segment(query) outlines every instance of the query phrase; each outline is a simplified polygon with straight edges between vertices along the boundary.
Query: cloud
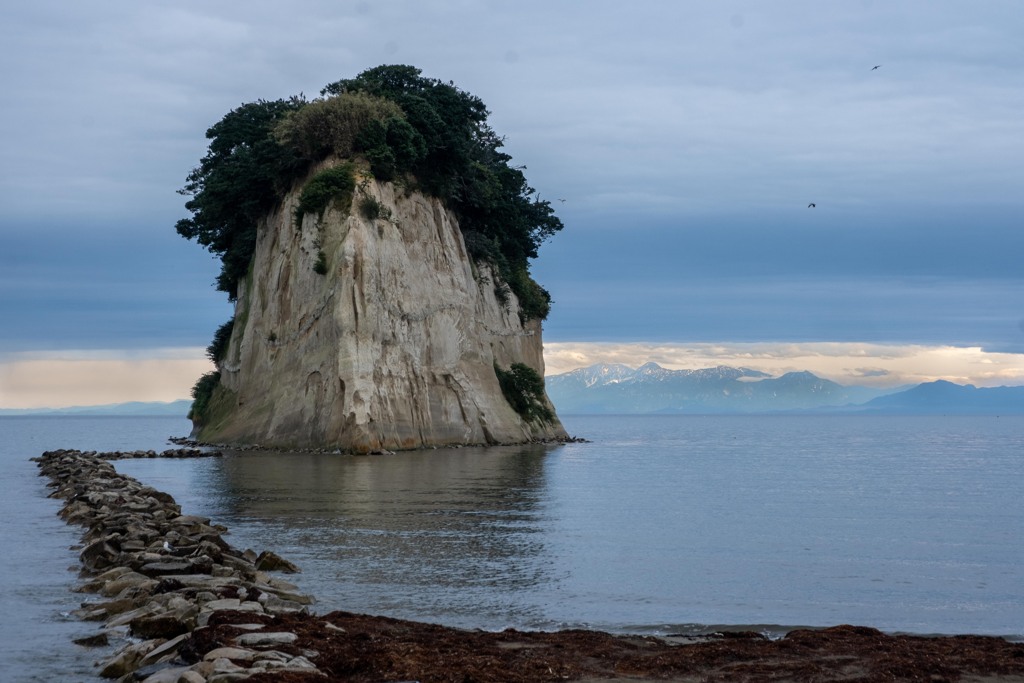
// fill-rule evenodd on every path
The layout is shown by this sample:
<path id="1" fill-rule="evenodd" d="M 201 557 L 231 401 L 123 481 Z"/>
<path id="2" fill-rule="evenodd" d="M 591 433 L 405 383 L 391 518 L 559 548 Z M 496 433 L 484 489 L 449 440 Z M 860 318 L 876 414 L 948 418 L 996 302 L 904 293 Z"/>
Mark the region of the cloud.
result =
<path id="1" fill-rule="evenodd" d="M 754 5 L 588 3 L 585 14 L 573 5 L 535 1 L 503 6 L 441 1 L 356 4 L 309 0 L 294 9 L 263 1 L 237 6 L 184 1 L 171 6 L 118 1 L 71 8 L 54 0 L 43 1 L 4 9 L 4 62 L 12 65 L 0 120 L 19 135 L 8 140 L 7 211 L 31 211 L 58 179 L 67 212 L 89 208 L 97 196 L 114 196 L 128 188 L 138 206 L 170 205 L 175 190 L 201 154 L 205 128 L 243 101 L 317 92 L 324 84 L 381 63 L 410 63 L 483 97 L 514 153 L 531 166 L 533 184 L 564 196 L 571 190 L 581 205 L 607 209 L 645 195 L 654 205 L 716 207 L 724 198 L 756 209 L 810 191 L 824 205 L 898 199 L 939 202 L 1003 200 L 1022 178 L 1017 160 L 1024 154 L 1023 92 L 1010 77 L 1019 70 L 1019 14 L 1012 5 L 991 1 L 981 8 L 949 2 L 837 7 L 821 13 L 813 3 L 790 1 L 768 10 Z M 868 70 L 875 59 L 886 62 L 878 73 Z"/>
<path id="2" fill-rule="evenodd" d="M 242 102 L 318 93 L 321 86 L 383 63 L 407 63 L 479 96 L 492 112 L 490 122 L 543 198 L 566 197 L 558 208 L 567 228 L 543 249 L 533 271 L 556 300 L 545 334 L 548 340 L 757 341 L 869 341 L 874 348 L 850 352 L 846 373 L 875 367 L 874 352 L 889 357 L 912 344 L 1024 351 L 1020 269 L 1024 133 L 1021 37 L 1024 23 L 1018 0 L 991 0 L 979 5 L 941 0 L 834 4 L 825 13 L 814 0 L 716 3 L 634 3 L 594 0 L 583 10 L 568 2 L 471 3 L 455 0 L 338 3 L 330 0 L 228 2 L 80 3 L 40 0 L 0 8 L 0 59 L 7 68 L 0 96 L 0 207 L 0 350 L 201 346 L 231 313 L 222 294 L 211 291 L 217 265 L 201 248 L 174 235 L 174 222 L 187 214 L 177 190 L 205 152 L 205 130 Z"/>
<path id="3" fill-rule="evenodd" d="M 546 343 L 545 349 L 546 374 L 552 375 L 599 363 L 621 363 L 635 368 L 649 360 L 671 369 L 697 369 L 725 365 L 755 369 L 777 376 L 789 372 L 806 370 L 839 383 L 890 387 L 944 379 L 961 384 L 981 386 L 1024 385 L 1024 354 L 987 352 L 977 347 L 932 346 L 855 343 L 702 343 L 698 344 L 587 342 Z M 186 347 L 149 350 L 100 350 L 12 353 L 0 355 L 0 408 L 30 408 L 109 404 L 131 401 L 169 401 L 189 397 L 192 385 L 201 375 L 213 369 L 202 348 Z"/>
<path id="4" fill-rule="evenodd" d="M 172 220 L 161 226 L 158 219 L 146 217 L 132 230 L 116 231 L 82 220 L 75 231 L 66 234 L 50 225 L 15 225 L 6 230 L 0 219 L 0 321 L 0 352 L 77 349 L 193 347 L 208 344 L 218 326 L 231 316 L 232 307 L 212 285 L 220 266 L 201 247 L 186 242 L 174 233 Z"/>
<path id="5" fill-rule="evenodd" d="M 642 250 L 634 244 L 607 239 L 603 243 L 609 255 L 598 256 L 596 249 L 582 251 L 579 262 L 587 264 L 568 273 L 547 262 L 534 270 L 555 301 L 545 328 L 546 341 L 612 341 L 709 342 L 722 339 L 744 342 L 769 341 L 819 341 L 971 346 L 1024 352 L 1024 338 L 1019 327 L 1021 282 L 1010 279 L 874 276 L 800 274 L 797 259 L 791 259 L 793 274 L 751 272 L 742 256 L 730 263 L 726 257 L 708 256 L 721 267 L 716 275 L 710 266 L 688 266 L 699 259 L 669 238 L 660 248 L 654 240 L 645 240 Z M 692 248 L 700 253 L 706 241 L 694 236 Z"/>
<path id="6" fill-rule="evenodd" d="M 11 354 L 0 358 L 0 408 L 52 408 L 86 405 L 99 405 L 132 401 L 171 401 L 189 397 L 192 385 L 203 374 L 214 368 L 199 347 L 148 351 L 144 353 L 118 350 L 21 354 Z"/>
<path id="7" fill-rule="evenodd" d="M 789 372 L 808 370 L 821 377 L 841 383 L 888 387 L 934 381 L 940 379 L 979 386 L 1024 385 L 1024 354 L 988 352 L 978 347 L 966 347 L 823 342 L 815 343 L 720 343 L 678 344 L 633 342 L 627 343 L 557 342 L 545 344 L 546 374 L 551 375 L 598 363 L 620 363 L 633 367 L 652 361 L 670 369 L 698 369 L 723 365 L 751 368 L 777 376 Z M 864 366 L 864 360 L 871 360 L 872 366 Z"/>
<path id="8" fill-rule="evenodd" d="M 885 377 L 890 375 L 892 371 L 882 368 L 872 367 L 870 368 L 855 368 L 851 371 L 851 375 L 867 378 Z"/>

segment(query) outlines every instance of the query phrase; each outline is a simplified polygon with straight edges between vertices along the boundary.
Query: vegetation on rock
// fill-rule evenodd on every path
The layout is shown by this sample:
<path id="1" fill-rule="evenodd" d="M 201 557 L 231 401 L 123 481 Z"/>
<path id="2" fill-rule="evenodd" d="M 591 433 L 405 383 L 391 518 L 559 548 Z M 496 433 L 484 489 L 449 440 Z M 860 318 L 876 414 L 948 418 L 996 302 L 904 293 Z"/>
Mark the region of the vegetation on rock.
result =
<path id="1" fill-rule="evenodd" d="M 371 195 L 365 195 L 360 199 L 359 206 L 360 213 L 368 220 L 373 221 L 382 218 L 386 219 L 390 218 L 390 210 Z"/>
<path id="2" fill-rule="evenodd" d="M 307 213 L 314 213 L 321 216 L 330 203 L 337 200 L 344 204 L 346 210 L 350 204 L 355 185 L 353 167 L 349 164 L 343 164 L 338 166 L 330 167 L 318 173 L 304 186 L 299 198 L 299 203 L 295 211 L 297 223 Z"/>
<path id="3" fill-rule="evenodd" d="M 537 420 L 544 422 L 550 422 L 555 416 L 545 401 L 544 380 L 533 368 L 521 363 L 513 363 L 507 371 L 502 369 L 495 364 L 494 369 L 504 396 L 507 401 L 519 415 L 529 422 Z"/>
<path id="4" fill-rule="evenodd" d="M 403 115 L 397 104 L 388 100 L 362 93 L 352 93 L 326 99 L 315 100 L 290 113 L 275 127 L 273 134 L 276 141 L 283 147 L 291 150 L 307 162 L 315 163 L 333 155 L 343 158 L 351 158 L 364 149 L 357 141 L 369 125 L 396 118 L 401 119 Z"/>
<path id="5" fill-rule="evenodd" d="M 320 275 L 326 275 L 329 269 L 326 254 L 321 248 L 317 253 L 317 258 L 313 268 L 314 272 Z"/>
<path id="6" fill-rule="evenodd" d="M 218 328 L 211 343 L 206 350 L 207 356 L 214 364 L 219 363 L 222 359 L 226 357 L 228 346 L 234 326 L 235 318 L 233 317 Z"/>
<path id="7" fill-rule="evenodd" d="M 201 376 L 192 389 L 191 394 L 193 399 L 193 403 L 187 417 L 195 422 L 203 422 L 206 415 L 209 404 L 215 390 L 219 384 L 221 374 L 217 371 L 212 371 Z"/>

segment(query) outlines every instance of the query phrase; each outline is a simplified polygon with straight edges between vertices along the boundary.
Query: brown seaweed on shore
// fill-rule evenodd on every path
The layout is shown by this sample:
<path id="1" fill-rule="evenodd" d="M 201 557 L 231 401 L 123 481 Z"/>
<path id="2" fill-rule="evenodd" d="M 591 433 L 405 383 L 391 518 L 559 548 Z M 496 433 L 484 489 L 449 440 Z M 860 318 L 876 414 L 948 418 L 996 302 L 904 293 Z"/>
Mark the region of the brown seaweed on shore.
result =
<path id="1" fill-rule="evenodd" d="M 550 633 L 509 630 L 499 632 L 470 631 L 381 617 L 335 612 L 320 617 L 300 614 L 277 617 L 275 627 L 297 633 L 296 649 L 318 651 L 316 662 L 321 674 L 261 674 L 248 679 L 254 683 L 299 683 L 331 681 L 378 683 L 389 681 L 418 681 L 422 683 L 524 683 L 564 681 L 854 681 L 868 683 L 887 681 L 1024 681 L 1024 644 L 983 636 L 926 637 L 885 634 L 875 629 L 843 625 L 821 630 L 797 630 L 776 641 L 754 633 L 686 639 L 682 643 L 651 636 L 624 636 L 592 631 L 570 630 Z M 234 634 L 230 620 L 246 621 L 246 614 L 220 613 L 214 631 L 220 630 L 226 642 Z"/>

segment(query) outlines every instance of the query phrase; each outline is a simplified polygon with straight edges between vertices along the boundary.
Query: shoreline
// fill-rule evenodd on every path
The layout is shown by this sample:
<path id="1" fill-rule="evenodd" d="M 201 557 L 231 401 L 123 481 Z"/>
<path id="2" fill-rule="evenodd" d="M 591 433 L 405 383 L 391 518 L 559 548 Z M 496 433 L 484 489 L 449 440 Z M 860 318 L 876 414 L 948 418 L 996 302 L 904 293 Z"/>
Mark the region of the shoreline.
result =
<path id="1" fill-rule="evenodd" d="M 91 453 L 52 450 L 35 459 L 56 490 L 49 496 L 67 501 L 59 515 L 69 523 L 86 527 L 80 559 L 84 583 L 74 590 L 98 596 L 85 602 L 76 617 L 103 622 L 96 636 L 78 644 L 97 647 L 123 642 L 97 672 L 110 678 L 158 683 L 223 683 L 234 680 L 273 681 L 489 681 L 788 680 L 933 680 L 1024 681 L 1024 644 L 992 636 L 890 636 L 866 627 L 840 626 L 827 629 L 797 629 L 774 641 L 754 632 L 729 632 L 684 637 L 621 635 L 579 630 L 551 632 L 472 631 L 382 617 L 335 612 L 320 616 L 310 613 L 311 598 L 276 574 L 299 569 L 271 552 L 238 551 L 221 538 L 227 528 L 183 513 L 172 497 L 116 472 L 108 461 L 128 457 L 214 457 L 218 452 L 180 450 Z"/>
<path id="2" fill-rule="evenodd" d="M 190 449 L 215 449 L 239 452 L 248 452 L 252 451 L 357 456 L 393 455 L 403 452 L 422 452 L 445 449 L 480 448 L 498 448 L 522 446 L 554 446 L 572 443 L 590 443 L 585 437 L 567 436 L 563 437 L 507 443 L 462 443 L 417 447 L 399 450 L 382 449 L 366 451 L 358 451 L 333 448 L 307 448 L 253 444 L 239 444 L 211 443 L 195 440 L 190 437 L 169 437 L 169 442 Z"/>

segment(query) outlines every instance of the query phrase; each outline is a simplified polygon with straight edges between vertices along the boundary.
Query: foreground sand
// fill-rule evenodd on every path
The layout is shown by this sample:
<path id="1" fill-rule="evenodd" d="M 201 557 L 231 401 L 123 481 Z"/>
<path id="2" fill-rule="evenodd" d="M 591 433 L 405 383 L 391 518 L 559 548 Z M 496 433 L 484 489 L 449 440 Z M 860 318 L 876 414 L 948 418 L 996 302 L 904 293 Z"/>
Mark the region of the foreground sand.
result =
<path id="1" fill-rule="evenodd" d="M 296 652 L 317 651 L 316 663 L 321 673 L 261 674 L 248 679 L 254 683 L 275 681 L 289 683 L 335 681 L 369 682 L 402 681 L 469 683 L 517 683 L 553 681 L 872 681 L 1024 681 L 1024 643 L 1011 643 L 999 638 L 964 636 L 936 638 L 886 635 L 871 628 L 842 626 L 821 630 L 797 630 L 774 642 L 754 633 L 724 634 L 702 638 L 666 638 L 623 636 L 576 630 L 551 633 L 508 631 L 498 633 L 462 630 L 389 618 L 334 612 L 323 616 L 293 615 L 265 619 L 268 627 L 294 632 L 299 638 L 292 646 Z M 201 658 L 204 652 L 230 643 L 242 630 L 232 624 L 254 624 L 253 614 L 224 612 L 216 614 L 209 627 L 193 633 L 191 656 Z"/>

